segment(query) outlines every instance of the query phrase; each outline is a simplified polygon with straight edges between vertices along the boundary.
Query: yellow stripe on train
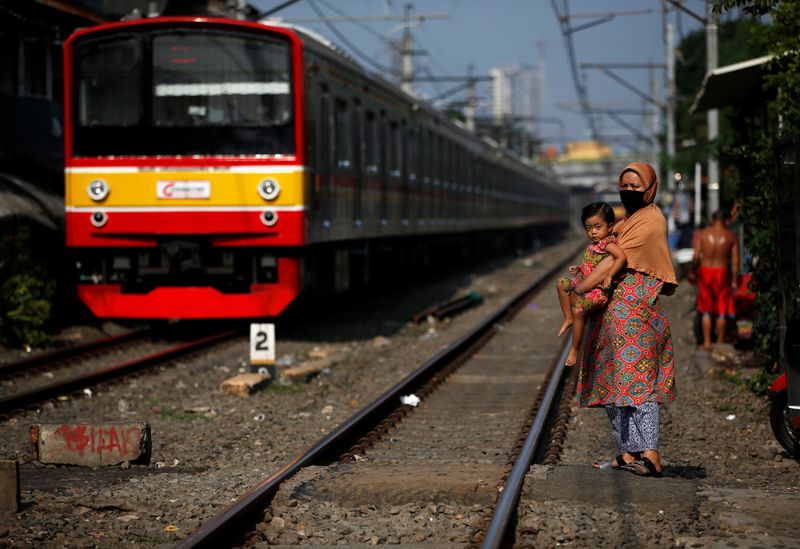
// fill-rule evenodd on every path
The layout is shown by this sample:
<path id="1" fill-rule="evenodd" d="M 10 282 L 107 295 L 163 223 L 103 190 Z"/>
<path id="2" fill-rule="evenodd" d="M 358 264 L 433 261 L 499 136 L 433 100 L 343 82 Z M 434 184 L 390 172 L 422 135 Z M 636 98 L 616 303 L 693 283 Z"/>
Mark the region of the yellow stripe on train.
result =
<path id="1" fill-rule="evenodd" d="M 159 171 L 132 169 L 68 169 L 66 175 L 65 204 L 72 207 L 107 206 L 229 206 L 262 206 L 266 205 L 285 206 L 303 205 L 303 168 L 298 167 L 290 169 L 283 168 L 276 170 L 261 169 L 251 172 L 240 170 L 169 170 Z M 92 192 L 97 200 L 91 197 Z"/>

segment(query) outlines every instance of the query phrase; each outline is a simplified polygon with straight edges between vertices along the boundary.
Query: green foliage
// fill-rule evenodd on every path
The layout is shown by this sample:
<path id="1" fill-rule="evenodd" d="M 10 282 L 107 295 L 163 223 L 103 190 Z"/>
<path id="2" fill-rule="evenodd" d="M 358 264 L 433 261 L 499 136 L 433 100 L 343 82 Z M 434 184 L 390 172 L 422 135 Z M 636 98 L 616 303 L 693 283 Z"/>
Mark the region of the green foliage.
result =
<path id="1" fill-rule="evenodd" d="M 762 396 L 767 394 L 769 388 L 778 376 L 778 374 L 770 373 L 765 369 L 760 369 L 755 375 L 748 377 L 742 377 L 741 371 L 728 369 L 723 372 L 723 378 L 733 384 L 743 386 L 754 393 Z"/>
<path id="2" fill-rule="evenodd" d="M 695 163 L 705 166 L 709 155 L 714 154 L 719 159 L 721 172 L 726 176 L 721 192 L 721 204 L 727 210 L 736 200 L 736 183 L 730 176 L 738 158 L 728 149 L 735 141 L 737 115 L 731 107 L 722 109 L 719 119 L 719 133 L 716 143 L 707 142 L 707 112 L 688 113 L 707 71 L 706 57 L 705 30 L 697 30 L 686 35 L 677 46 L 678 58 L 676 65 L 676 138 L 677 150 L 673 164 L 678 171 L 691 172 Z M 719 29 L 719 65 L 724 66 L 767 54 L 767 45 L 763 36 L 765 25 L 749 18 L 722 22 Z"/>
<path id="3" fill-rule="evenodd" d="M 713 9 L 718 13 L 736 8 L 740 8 L 745 13 L 754 16 L 760 16 L 769 13 L 779 2 L 779 0 L 719 0 Z"/>
<path id="4" fill-rule="evenodd" d="M 769 53 L 775 57 L 767 65 L 764 94 L 771 102 L 756 109 L 743 106 L 735 111 L 732 118 L 734 130 L 733 142 L 726 151 L 735 161 L 733 166 L 738 183 L 739 212 L 746 231 L 746 247 L 756 260 L 753 271 L 754 284 L 757 295 L 758 314 L 754 320 L 753 332 L 757 350 L 767 355 L 769 365 L 778 358 L 778 304 L 780 300 L 780 288 L 778 281 L 776 206 L 774 185 L 775 171 L 775 146 L 786 138 L 800 134 L 800 19 L 800 0 L 719 0 L 715 7 L 719 12 L 738 7 L 752 16 L 770 15 L 772 25 L 755 28 L 759 42 L 766 45 Z"/>
<path id="5" fill-rule="evenodd" d="M 40 345 L 48 340 L 43 327 L 50 316 L 56 285 L 53 279 L 48 274 L 44 263 L 36 259 L 32 250 L 33 239 L 29 230 L 24 229 L 15 234 L 5 235 L 0 240 L 0 343 L 13 347 Z"/>
<path id="6" fill-rule="evenodd" d="M 783 0 L 772 13 L 773 24 L 765 30 L 771 53 L 775 57 L 768 65 L 768 73 L 766 77 L 766 88 L 776 95 L 776 107 L 781 120 L 778 138 L 800 133 L 800 0 Z"/>

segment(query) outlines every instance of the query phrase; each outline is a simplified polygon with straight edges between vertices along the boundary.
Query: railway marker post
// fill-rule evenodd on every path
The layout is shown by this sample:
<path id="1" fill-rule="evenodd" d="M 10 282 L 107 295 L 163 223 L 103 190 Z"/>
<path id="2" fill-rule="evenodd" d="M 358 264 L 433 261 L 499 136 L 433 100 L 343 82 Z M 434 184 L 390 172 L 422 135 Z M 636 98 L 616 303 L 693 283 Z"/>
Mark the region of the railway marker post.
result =
<path id="1" fill-rule="evenodd" d="M 274 380 L 275 377 L 275 351 L 276 347 L 275 336 L 275 328 L 274 324 L 268 323 L 251 323 L 250 328 L 250 354 L 251 370 L 258 371 L 260 367 L 265 367 Z"/>

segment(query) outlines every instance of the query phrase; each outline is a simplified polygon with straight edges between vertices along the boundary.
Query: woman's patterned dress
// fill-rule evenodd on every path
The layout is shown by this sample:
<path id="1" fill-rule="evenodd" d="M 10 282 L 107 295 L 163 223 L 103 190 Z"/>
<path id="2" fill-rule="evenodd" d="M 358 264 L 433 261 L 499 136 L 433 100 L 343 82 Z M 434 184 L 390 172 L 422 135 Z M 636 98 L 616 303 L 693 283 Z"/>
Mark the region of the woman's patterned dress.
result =
<path id="1" fill-rule="evenodd" d="M 658 298 L 663 284 L 661 280 L 637 271 L 627 270 L 614 292 L 607 308 L 594 315 L 585 341 L 577 388 L 579 404 L 583 407 L 612 405 L 617 406 L 635 406 L 647 402 L 668 403 L 675 399 L 674 357 L 669 323 Z"/>

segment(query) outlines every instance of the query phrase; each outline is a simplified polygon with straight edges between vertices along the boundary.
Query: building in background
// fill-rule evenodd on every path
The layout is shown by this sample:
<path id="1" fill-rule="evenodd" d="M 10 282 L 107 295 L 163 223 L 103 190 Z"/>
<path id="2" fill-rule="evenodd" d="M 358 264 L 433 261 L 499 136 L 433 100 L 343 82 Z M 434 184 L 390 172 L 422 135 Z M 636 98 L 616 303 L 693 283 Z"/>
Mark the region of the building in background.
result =
<path id="1" fill-rule="evenodd" d="M 491 114 L 494 124 L 500 124 L 508 121 L 518 124 L 526 131 L 533 134 L 535 130 L 535 123 L 541 112 L 543 101 L 543 83 L 544 75 L 539 68 L 529 65 L 516 64 L 508 67 L 494 67 L 489 70 L 489 74 L 492 79 Z"/>

